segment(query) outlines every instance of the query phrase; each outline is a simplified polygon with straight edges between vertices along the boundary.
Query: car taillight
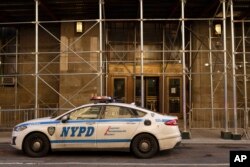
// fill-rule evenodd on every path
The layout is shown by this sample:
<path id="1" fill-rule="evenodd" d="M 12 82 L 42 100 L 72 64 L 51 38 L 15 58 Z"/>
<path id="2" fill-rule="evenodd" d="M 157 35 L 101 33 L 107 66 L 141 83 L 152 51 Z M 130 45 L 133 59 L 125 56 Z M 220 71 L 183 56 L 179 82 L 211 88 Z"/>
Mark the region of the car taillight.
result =
<path id="1" fill-rule="evenodd" d="M 165 122 L 165 125 L 172 126 L 177 126 L 178 125 L 177 120 L 178 119 L 172 119 L 174 120 L 169 120 Z"/>

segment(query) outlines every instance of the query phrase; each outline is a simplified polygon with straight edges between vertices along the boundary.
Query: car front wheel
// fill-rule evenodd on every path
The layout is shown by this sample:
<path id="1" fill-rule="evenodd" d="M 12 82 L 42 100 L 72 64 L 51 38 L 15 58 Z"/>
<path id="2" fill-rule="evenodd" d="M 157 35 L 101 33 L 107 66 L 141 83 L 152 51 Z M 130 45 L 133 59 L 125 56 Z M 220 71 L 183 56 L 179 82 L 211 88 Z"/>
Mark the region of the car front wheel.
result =
<path id="1" fill-rule="evenodd" d="M 150 158 L 154 156 L 158 151 L 159 150 L 157 141 L 152 135 L 148 134 L 141 134 L 137 136 L 136 136 L 132 142 L 131 147 L 132 152 L 139 158 Z"/>
<path id="2" fill-rule="evenodd" d="M 41 157 L 47 155 L 50 149 L 50 144 L 48 139 L 44 134 L 38 133 L 33 133 L 31 134 L 25 138 L 23 148 L 25 153 L 30 156 L 33 157 Z"/>

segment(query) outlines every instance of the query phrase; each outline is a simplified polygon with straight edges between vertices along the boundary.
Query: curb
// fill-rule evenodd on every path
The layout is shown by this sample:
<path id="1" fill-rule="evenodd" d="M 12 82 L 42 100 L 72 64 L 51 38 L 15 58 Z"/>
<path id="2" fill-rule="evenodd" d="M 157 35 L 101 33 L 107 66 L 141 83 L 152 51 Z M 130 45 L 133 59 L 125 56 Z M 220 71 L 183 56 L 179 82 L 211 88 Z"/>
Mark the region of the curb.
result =
<path id="1" fill-rule="evenodd" d="M 215 139 L 183 139 L 181 143 L 182 144 L 223 144 L 238 145 L 244 145 L 248 144 L 248 145 L 250 144 L 250 140 L 240 140 L 234 141 L 236 140 L 231 140 Z"/>

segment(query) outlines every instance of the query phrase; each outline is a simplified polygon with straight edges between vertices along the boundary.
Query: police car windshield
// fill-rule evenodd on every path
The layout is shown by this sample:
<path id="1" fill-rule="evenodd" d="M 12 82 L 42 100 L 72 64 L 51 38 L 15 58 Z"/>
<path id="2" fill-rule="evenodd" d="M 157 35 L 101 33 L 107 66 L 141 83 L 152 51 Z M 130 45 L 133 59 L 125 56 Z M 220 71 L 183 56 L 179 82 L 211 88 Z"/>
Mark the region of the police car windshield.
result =
<path id="1" fill-rule="evenodd" d="M 62 113 L 66 113 L 64 112 L 71 110 L 69 109 L 65 109 L 61 108 L 57 110 L 54 110 L 52 113 L 51 111 L 50 118 L 54 118 L 62 114 Z"/>

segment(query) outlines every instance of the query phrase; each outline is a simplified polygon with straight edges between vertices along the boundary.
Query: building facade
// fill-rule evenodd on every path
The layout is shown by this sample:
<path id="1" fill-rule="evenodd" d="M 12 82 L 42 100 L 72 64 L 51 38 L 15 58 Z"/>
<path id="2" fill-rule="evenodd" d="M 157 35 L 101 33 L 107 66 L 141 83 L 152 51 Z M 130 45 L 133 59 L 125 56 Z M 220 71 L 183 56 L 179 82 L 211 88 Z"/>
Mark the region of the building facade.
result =
<path id="1" fill-rule="evenodd" d="M 5 13 L 0 20 L 0 46 L 1 50 L 0 75 L 1 80 L 0 93 L 0 126 L 10 126 L 21 121 L 37 117 L 45 116 L 57 112 L 61 113 L 66 110 L 89 102 L 90 97 L 97 95 L 105 95 L 115 97 L 118 101 L 128 103 L 134 102 L 138 105 L 148 108 L 156 112 L 178 116 L 182 123 L 181 127 L 185 132 L 192 128 L 219 128 L 238 134 L 237 129 L 249 130 L 249 122 L 250 87 L 249 80 L 250 73 L 249 38 L 249 15 L 243 6 L 250 6 L 250 1 L 231 0 L 193 1 L 184 0 L 167 2 L 160 0 L 152 2 L 145 0 L 129 0 L 125 2 L 118 2 L 110 0 L 98 0 L 54 1 L 34 0 L 26 3 L 26 6 L 35 13 L 24 13 L 18 17 L 13 14 L 7 17 Z M 25 12 L 26 8 L 13 0 L 13 6 L 21 6 Z M 6 12 L 12 11 L 7 7 Z M 5 6 L 1 1 L 0 5 Z M 18 8 L 14 9 L 18 12 Z"/>

